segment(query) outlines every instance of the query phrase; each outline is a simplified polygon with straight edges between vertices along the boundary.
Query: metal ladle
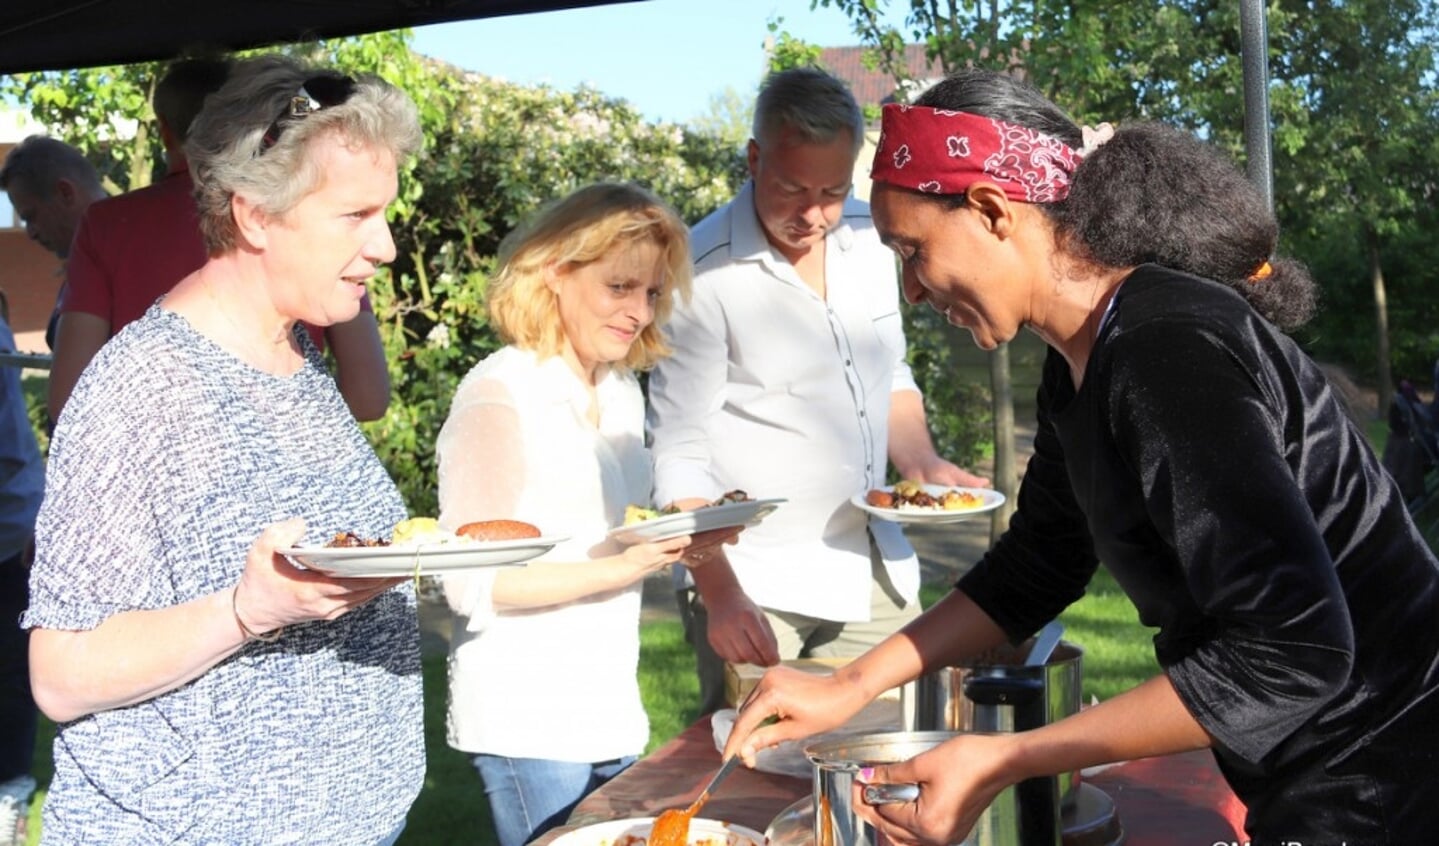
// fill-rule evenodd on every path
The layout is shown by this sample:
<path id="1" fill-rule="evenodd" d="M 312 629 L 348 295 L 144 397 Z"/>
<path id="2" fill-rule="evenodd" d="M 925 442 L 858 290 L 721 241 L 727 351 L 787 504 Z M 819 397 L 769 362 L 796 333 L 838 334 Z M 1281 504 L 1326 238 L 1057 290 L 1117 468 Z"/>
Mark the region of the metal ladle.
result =
<path id="1" fill-rule="evenodd" d="M 1042 628 L 1036 636 L 1032 647 L 1023 665 L 1029 667 L 1041 666 L 1046 664 L 1061 638 L 1065 629 L 1065 625 L 1056 619 L 1051 621 Z"/>

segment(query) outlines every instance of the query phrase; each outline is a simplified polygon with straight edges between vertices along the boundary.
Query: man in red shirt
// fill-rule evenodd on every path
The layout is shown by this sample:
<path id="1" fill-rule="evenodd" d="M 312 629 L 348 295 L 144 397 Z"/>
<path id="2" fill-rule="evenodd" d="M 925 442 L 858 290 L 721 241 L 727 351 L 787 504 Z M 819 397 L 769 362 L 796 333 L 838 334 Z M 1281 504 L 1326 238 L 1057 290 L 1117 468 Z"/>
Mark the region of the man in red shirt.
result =
<path id="1" fill-rule="evenodd" d="M 168 165 L 167 176 L 152 185 L 92 205 L 82 219 L 71 249 L 49 383 L 48 408 L 51 420 L 57 420 L 83 370 L 102 345 L 206 260 L 183 144 L 190 125 L 203 106 L 206 96 L 220 87 L 229 74 L 229 59 L 187 59 L 172 64 L 156 87 L 153 103 Z M 335 361 L 336 381 L 353 414 L 362 421 L 382 417 L 389 402 L 389 377 L 375 317 L 366 298 L 356 319 L 324 329 L 309 327 L 312 339 L 322 350 L 328 345 Z"/>

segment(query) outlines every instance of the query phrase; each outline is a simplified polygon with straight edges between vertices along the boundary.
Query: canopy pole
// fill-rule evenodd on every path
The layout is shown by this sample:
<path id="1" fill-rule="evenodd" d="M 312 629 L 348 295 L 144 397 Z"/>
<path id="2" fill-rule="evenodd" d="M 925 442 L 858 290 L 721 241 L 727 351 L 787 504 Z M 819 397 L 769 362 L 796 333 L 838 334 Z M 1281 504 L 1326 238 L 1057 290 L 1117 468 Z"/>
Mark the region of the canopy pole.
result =
<path id="1" fill-rule="evenodd" d="M 1245 111 L 1244 129 L 1248 176 L 1260 190 L 1268 209 L 1272 212 L 1274 208 L 1269 102 L 1268 97 L 1268 45 L 1265 0 L 1240 0 L 1241 50 Z"/>

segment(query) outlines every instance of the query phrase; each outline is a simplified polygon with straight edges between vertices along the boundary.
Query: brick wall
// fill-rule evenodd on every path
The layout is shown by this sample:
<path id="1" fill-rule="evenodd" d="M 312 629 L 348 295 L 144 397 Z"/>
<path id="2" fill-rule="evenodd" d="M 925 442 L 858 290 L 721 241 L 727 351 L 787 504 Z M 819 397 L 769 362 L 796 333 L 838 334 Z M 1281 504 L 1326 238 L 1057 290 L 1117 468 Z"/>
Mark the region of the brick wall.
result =
<path id="1" fill-rule="evenodd" d="M 43 332 L 53 308 L 62 280 L 60 262 L 55 256 L 29 239 L 21 229 L 0 229 L 0 290 L 4 291 L 9 303 L 11 327 L 17 336 L 17 346 L 21 351 L 49 352 L 43 341 Z"/>

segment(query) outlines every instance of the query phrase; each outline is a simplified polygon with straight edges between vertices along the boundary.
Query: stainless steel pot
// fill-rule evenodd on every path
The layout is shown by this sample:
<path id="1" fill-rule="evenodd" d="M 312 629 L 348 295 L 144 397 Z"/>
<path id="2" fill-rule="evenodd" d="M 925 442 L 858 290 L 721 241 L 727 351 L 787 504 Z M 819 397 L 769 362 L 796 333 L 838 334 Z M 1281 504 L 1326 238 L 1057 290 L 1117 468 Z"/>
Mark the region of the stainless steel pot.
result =
<path id="1" fill-rule="evenodd" d="M 1044 665 L 1031 667 L 1023 665 L 1033 640 L 1014 646 L 1000 647 L 962 665 L 929 672 L 901 689 L 902 727 L 912 731 L 966 731 L 1009 732 L 1033 729 L 1078 713 L 1081 703 L 1083 649 L 1069 641 L 1060 641 Z M 1078 770 L 1057 776 L 1057 789 L 1063 809 L 1071 808 L 1079 793 L 1080 777 Z"/>
<path id="2" fill-rule="evenodd" d="M 929 731 L 862 734 L 816 743 L 805 749 L 813 765 L 814 834 L 816 846 L 885 846 L 889 842 L 854 811 L 852 790 L 857 772 L 864 767 L 896 763 L 916 756 L 956 736 L 957 732 Z M 1042 842 L 1046 846 L 1058 846 L 1060 839 L 1056 799 L 1052 791 L 1034 800 L 1024 791 L 1029 781 L 1003 790 L 980 818 L 972 832 L 956 846 L 1028 846 Z M 873 785 L 865 789 L 865 800 L 872 804 L 913 801 L 917 796 L 916 785 Z M 1051 779 L 1036 780 L 1052 786 Z"/>

